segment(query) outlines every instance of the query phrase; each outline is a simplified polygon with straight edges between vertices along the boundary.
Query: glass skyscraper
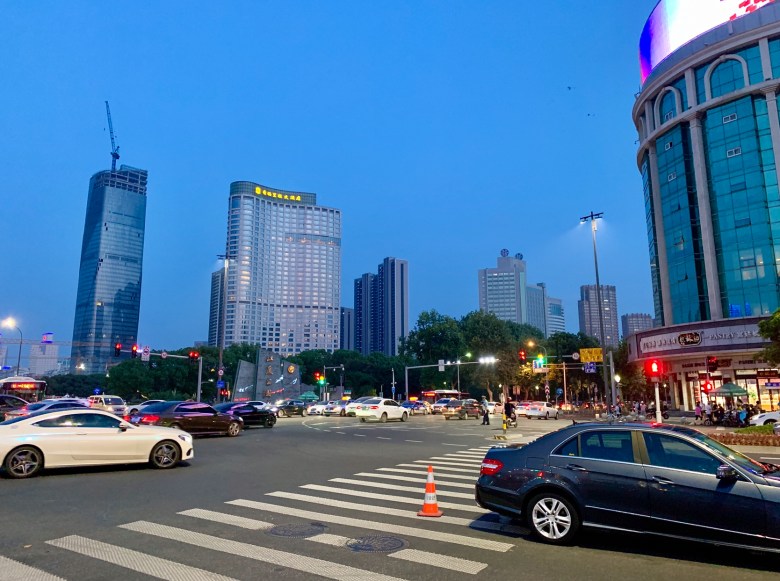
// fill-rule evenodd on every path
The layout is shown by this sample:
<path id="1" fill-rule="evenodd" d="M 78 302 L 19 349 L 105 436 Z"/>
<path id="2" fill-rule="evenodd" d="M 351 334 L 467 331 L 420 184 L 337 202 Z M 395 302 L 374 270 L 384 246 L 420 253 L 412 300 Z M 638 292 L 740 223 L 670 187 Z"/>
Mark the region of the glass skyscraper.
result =
<path id="1" fill-rule="evenodd" d="M 389 356 L 398 356 L 400 340 L 407 338 L 409 331 L 408 261 L 391 257 L 387 257 L 378 266 L 376 275 L 367 273 L 354 281 L 354 305 L 355 349 L 365 355 L 375 352 L 383 353 Z"/>
<path id="2" fill-rule="evenodd" d="M 246 181 L 237 181 L 230 184 L 227 236 L 227 253 L 229 260 L 225 301 L 225 344 L 250 343 L 269 351 L 289 355 L 316 349 L 333 351 L 339 348 L 340 314 L 341 244 L 342 223 L 340 210 L 316 205 L 316 194 L 281 190 Z M 210 321 L 219 321 L 216 311 L 221 307 L 221 293 L 212 292 Z M 219 338 L 220 332 L 210 330 L 210 340 Z M 215 272 L 212 278 L 212 290 L 217 277 Z"/>
<path id="3" fill-rule="evenodd" d="M 125 351 L 137 342 L 141 289 L 146 209 L 147 171 L 122 165 L 119 170 L 97 172 L 90 180 L 80 264 L 71 358 L 71 372 L 100 373 L 105 372 L 114 354 L 114 344 L 121 343 Z"/>

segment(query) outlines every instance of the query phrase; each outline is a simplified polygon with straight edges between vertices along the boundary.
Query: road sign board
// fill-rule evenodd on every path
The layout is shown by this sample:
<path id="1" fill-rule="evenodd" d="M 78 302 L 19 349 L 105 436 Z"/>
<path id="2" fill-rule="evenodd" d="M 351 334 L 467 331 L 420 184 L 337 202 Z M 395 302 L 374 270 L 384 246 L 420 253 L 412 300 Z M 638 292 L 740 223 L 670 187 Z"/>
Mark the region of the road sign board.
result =
<path id="1" fill-rule="evenodd" d="M 142 351 L 141 356 L 141 361 L 146 362 L 150 361 L 150 348 L 149 346 L 145 346 Z"/>
<path id="2" fill-rule="evenodd" d="M 563 395 L 563 389 L 561 388 L 557 388 L 556 391 L 556 395 L 561 396 L 559 395 Z"/>
<path id="3" fill-rule="evenodd" d="M 599 363 L 603 361 L 603 354 L 601 348 L 589 348 L 587 349 L 579 349 L 580 356 L 583 363 L 594 362 Z"/>
<path id="4" fill-rule="evenodd" d="M 594 362 L 588 362 L 583 365 L 583 371 L 586 373 L 595 373 L 597 372 L 596 367 L 596 363 Z"/>
<path id="5" fill-rule="evenodd" d="M 438 370 L 439 372 L 443 372 L 445 369 L 444 367 L 445 363 L 443 359 L 439 359 L 441 360 L 438 360 Z"/>
<path id="6" fill-rule="evenodd" d="M 168 355 L 166 351 L 162 351 L 161 354 L 161 358 L 163 359 L 167 358 Z"/>
<path id="7" fill-rule="evenodd" d="M 395 392 L 396 390 L 395 386 L 392 386 L 391 389 L 392 395 L 395 396 Z"/>
<path id="8" fill-rule="evenodd" d="M 217 388 L 222 388 L 225 386 L 225 382 L 220 380 L 221 381 L 217 381 L 216 384 Z"/>
<path id="9" fill-rule="evenodd" d="M 548 373 L 549 369 L 543 362 L 535 358 L 532 362 L 533 369 L 533 373 Z"/>
<path id="10" fill-rule="evenodd" d="M 763 387 L 768 390 L 776 390 L 780 389 L 780 382 L 766 382 Z"/>
<path id="11" fill-rule="evenodd" d="M 223 369 L 219 369 L 218 372 L 218 376 L 221 377 L 224 375 L 224 371 Z"/>
<path id="12" fill-rule="evenodd" d="M 550 392 L 550 390 L 549 386 L 545 386 L 545 394 L 549 396 Z"/>
<path id="13" fill-rule="evenodd" d="M 571 354 L 572 359 L 576 361 L 580 359 L 580 354 L 579 352 L 575 352 Z"/>

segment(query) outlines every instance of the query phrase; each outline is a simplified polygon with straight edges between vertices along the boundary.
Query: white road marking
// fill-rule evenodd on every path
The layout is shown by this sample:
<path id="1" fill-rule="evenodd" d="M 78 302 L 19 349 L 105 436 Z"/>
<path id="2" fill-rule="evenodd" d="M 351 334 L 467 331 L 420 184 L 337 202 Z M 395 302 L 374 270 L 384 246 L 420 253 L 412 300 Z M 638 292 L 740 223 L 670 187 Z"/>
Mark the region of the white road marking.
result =
<path id="1" fill-rule="evenodd" d="M 412 477 L 398 476 L 386 474 L 364 473 L 358 473 L 354 476 L 359 476 L 373 478 L 379 478 L 383 479 L 422 483 L 424 485 L 426 481 L 426 477 L 422 476 L 418 478 Z M 474 489 L 474 484 L 467 484 L 456 482 L 438 481 L 437 479 L 436 484 L 438 486 L 445 486 L 459 488 Z"/>
<path id="2" fill-rule="evenodd" d="M 342 488 L 332 487 L 314 484 L 307 484 L 300 487 L 305 489 L 316 490 L 324 492 L 329 492 L 340 495 L 354 496 L 363 498 L 380 500 L 421 506 L 423 501 L 419 498 L 404 497 Z M 438 504 L 440 508 L 456 510 L 481 514 L 488 514 L 491 512 L 474 505 L 468 505 L 464 504 L 439 501 Z"/>
<path id="3" fill-rule="evenodd" d="M 390 440 L 392 439 L 388 437 L 377 437 L 377 439 Z"/>
<path id="4" fill-rule="evenodd" d="M 780 460 L 780 458 L 768 457 L 760 457 L 761 460 L 772 460 L 776 461 Z"/>
<path id="5" fill-rule="evenodd" d="M 512 548 L 514 544 L 478 538 L 467 537 L 459 533 L 455 534 L 413 527 L 389 524 L 381 522 L 322 513 L 318 511 L 308 511 L 266 503 L 241 499 L 226 502 L 228 504 L 263 510 L 280 514 L 328 522 L 365 529 L 415 537 L 472 547 L 501 552 L 505 552 Z M 318 571 L 319 575 L 323 574 L 316 569 L 309 569 L 309 571 Z"/>
<path id="6" fill-rule="evenodd" d="M 388 555 L 388 556 L 417 563 L 422 563 L 474 575 L 486 568 L 487 564 L 450 556 L 426 552 L 413 549 L 403 549 Z"/>
<path id="7" fill-rule="evenodd" d="M 29 581 L 66 581 L 62 578 L 14 560 L 0 556 L 0 580 L 5 581 L 14 581 L 22 579 Z"/>
<path id="8" fill-rule="evenodd" d="M 334 478 L 330 480 L 332 482 L 357 485 L 372 488 L 380 488 L 386 490 L 388 486 L 388 483 L 372 482 L 352 479 L 338 478 Z M 468 499 L 474 499 L 474 493 L 465 493 L 437 490 L 437 496 Z M 411 492 L 419 494 L 422 492 L 421 487 L 412 487 L 397 485 L 393 485 L 393 491 L 404 492 Z"/>
<path id="9" fill-rule="evenodd" d="M 463 447 L 467 447 L 467 445 L 463 444 L 444 443 L 441 444 L 443 445 L 450 446 Z"/>
<path id="10" fill-rule="evenodd" d="M 427 469 L 425 473 L 415 470 L 396 468 L 378 468 L 377 471 L 388 472 L 400 473 L 405 474 L 427 475 Z M 476 479 L 476 475 L 448 474 L 444 475 L 448 478 L 475 481 Z"/>
<path id="11" fill-rule="evenodd" d="M 266 530 L 271 528 L 276 525 L 271 523 L 239 516 L 202 509 L 188 509 L 177 514 L 218 522 L 252 530 Z"/>
<path id="12" fill-rule="evenodd" d="M 346 432 L 342 432 L 339 431 L 335 432 L 335 433 L 343 435 L 346 435 Z"/>
<path id="13" fill-rule="evenodd" d="M 458 466 L 456 467 L 448 466 L 420 461 L 420 464 L 408 463 L 397 464 L 400 467 L 412 467 L 427 470 L 427 465 L 432 465 L 436 471 L 457 472 L 470 473 L 472 474 L 480 472 L 477 468 L 467 468 Z"/>
<path id="14" fill-rule="evenodd" d="M 72 535 L 46 542 L 51 545 L 113 564 L 156 578 L 172 581 L 194 580 L 201 581 L 227 581 L 233 578 L 220 575 L 201 569 L 178 563 L 136 551 L 75 535 Z"/>
<path id="15" fill-rule="evenodd" d="M 366 437 L 366 435 L 364 434 L 353 434 L 354 436 L 361 437 Z"/>
<path id="16" fill-rule="evenodd" d="M 422 441 L 410 440 L 405 440 L 405 442 L 414 443 L 423 443 Z"/>
<path id="17" fill-rule="evenodd" d="M 413 461 L 413 463 L 418 464 L 429 465 L 433 465 L 435 469 L 436 467 L 441 466 L 457 467 L 464 468 L 471 467 L 471 469 L 477 469 L 481 466 L 481 462 L 472 464 L 468 463 L 449 461 L 418 460 Z"/>
<path id="18" fill-rule="evenodd" d="M 460 451 L 456 453 L 450 453 L 444 455 L 450 457 L 478 458 L 483 458 L 485 454 L 484 452 Z"/>
<path id="19" fill-rule="evenodd" d="M 389 576 L 320 559 L 258 546 L 178 528 L 145 521 L 136 521 L 119 527 L 141 533 L 181 542 L 206 549 L 225 553 L 285 567 L 310 574 L 315 571 L 319 576 L 340 581 L 354 581 L 360 579 L 379 581 L 399 581 L 399 578 Z"/>
<path id="20" fill-rule="evenodd" d="M 444 456 L 435 456 L 430 458 L 432 460 L 436 460 L 450 462 L 455 462 L 463 464 L 481 464 L 482 459 L 456 458 Z"/>

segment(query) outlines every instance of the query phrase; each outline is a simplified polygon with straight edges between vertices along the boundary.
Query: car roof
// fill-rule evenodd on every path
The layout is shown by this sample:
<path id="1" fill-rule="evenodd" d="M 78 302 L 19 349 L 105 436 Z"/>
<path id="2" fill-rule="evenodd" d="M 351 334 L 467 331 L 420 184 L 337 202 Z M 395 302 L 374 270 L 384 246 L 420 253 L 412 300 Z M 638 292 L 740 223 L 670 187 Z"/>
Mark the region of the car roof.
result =
<path id="1" fill-rule="evenodd" d="M 61 409 L 50 411 L 46 410 L 36 411 L 29 414 L 7 420 L 17 423 L 45 416 L 46 417 L 58 417 L 64 415 L 81 414 L 85 414 L 89 413 L 94 414 L 104 415 L 112 418 L 119 419 L 116 415 L 105 411 L 87 407 L 77 407 L 73 408 Z"/>

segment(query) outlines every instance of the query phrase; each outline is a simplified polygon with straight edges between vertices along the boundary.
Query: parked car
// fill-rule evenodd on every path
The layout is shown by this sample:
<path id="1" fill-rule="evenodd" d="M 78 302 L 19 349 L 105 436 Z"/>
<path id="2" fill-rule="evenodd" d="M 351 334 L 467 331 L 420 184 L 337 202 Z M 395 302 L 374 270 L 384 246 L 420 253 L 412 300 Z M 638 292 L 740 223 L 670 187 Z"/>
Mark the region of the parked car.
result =
<path id="1" fill-rule="evenodd" d="M 357 406 L 361 403 L 370 399 L 372 399 L 372 396 L 364 396 L 352 401 L 348 403 L 345 409 L 346 415 L 354 417 L 356 413 Z"/>
<path id="2" fill-rule="evenodd" d="M 376 398 L 372 398 L 358 404 L 356 411 L 356 415 L 362 423 L 370 419 L 379 421 L 383 423 L 389 420 L 396 419 L 406 422 L 410 413 L 397 402 L 391 399 Z"/>
<path id="3" fill-rule="evenodd" d="M 214 407 L 204 403 L 191 401 L 167 401 L 147 406 L 135 415 L 125 417 L 134 425 L 153 425 L 171 427 L 183 430 L 192 434 L 220 434 L 233 437 L 238 436 L 243 428 L 243 422 L 240 417 L 217 411 Z"/>
<path id="4" fill-rule="evenodd" d="M 429 409 L 425 402 L 419 401 L 407 401 L 409 400 L 401 402 L 401 406 L 408 410 L 411 415 L 420 414 L 425 415 L 430 413 Z"/>
<path id="5" fill-rule="evenodd" d="M 763 412 L 755 415 L 750 418 L 749 423 L 751 425 L 766 425 L 775 423 L 780 422 L 780 411 L 772 411 L 768 412 Z"/>
<path id="6" fill-rule="evenodd" d="M 40 402 L 30 403 L 23 407 L 10 410 L 5 413 L 5 419 L 9 419 L 29 415 L 35 412 L 39 412 L 81 408 L 87 408 L 88 406 L 73 400 L 64 400 L 52 399 L 50 400 L 44 400 Z"/>
<path id="7" fill-rule="evenodd" d="M 464 400 L 451 400 L 443 409 L 442 414 L 445 418 L 447 420 L 454 417 L 462 420 L 472 417 L 478 419 L 482 414 L 481 406 L 476 400 L 470 399 Z"/>
<path id="8" fill-rule="evenodd" d="M 515 409 L 515 414 L 518 416 L 526 416 L 529 407 L 535 403 L 531 401 L 521 401 L 516 404 Z"/>
<path id="9" fill-rule="evenodd" d="M 22 408 L 28 405 L 28 402 L 18 397 L 4 394 L 0 394 L 0 420 L 4 418 L 7 412 Z"/>
<path id="10" fill-rule="evenodd" d="M 510 517 L 524 519 L 535 537 L 546 543 L 563 544 L 573 541 L 582 526 L 666 536 L 672 540 L 686 539 L 709 542 L 718 545 L 776 551 L 780 549 L 780 467 L 755 461 L 691 428 L 664 424 L 632 423 L 612 424 L 584 423 L 572 425 L 548 434 L 522 447 L 490 448 L 484 458 L 476 488 L 476 501 L 482 507 Z"/>
<path id="11" fill-rule="evenodd" d="M 181 460 L 192 460 L 194 454 L 191 435 L 183 431 L 160 427 L 134 426 L 108 412 L 83 407 L 53 411 L 43 411 L 10 419 L 0 423 L 0 457 L 5 474 L 13 478 L 26 478 L 36 475 L 44 468 L 141 463 L 147 463 L 156 468 L 164 469 L 176 467 Z"/>
<path id="12" fill-rule="evenodd" d="M 331 402 L 323 400 L 324 401 L 320 401 L 311 403 L 307 406 L 306 411 L 308 415 L 323 415 L 324 409 Z"/>
<path id="13" fill-rule="evenodd" d="M 262 426 L 267 428 L 271 428 L 275 425 L 277 418 L 275 414 L 269 409 L 261 409 L 247 402 L 227 402 L 213 406 L 218 411 L 239 418 L 243 421 L 243 426 Z"/>
<path id="14" fill-rule="evenodd" d="M 160 403 L 166 401 L 159 399 L 150 399 L 130 404 L 131 403 L 126 404 L 127 409 L 127 413 L 131 415 L 136 413 L 141 410 L 146 406 L 155 403 Z"/>
<path id="15" fill-rule="evenodd" d="M 298 415 L 302 416 L 306 415 L 306 410 L 307 404 L 300 400 L 283 400 L 278 406 L 278 417 L 290 417 L 294 415 Z"/>
<path id="16" fill-rule="evenodd" d="M 559 416 L 559 411 L 552 403 L 539 401 L 540 402 L 533 402 L 528 407 L 525 414 L 527 418 L 546 419 L 552 418 L 557 420 Z"/>
<path id="17" fill-rule="evenodd" d="M 431 411 L 432 414 L 438 414 L 442 413 L 443 409 L 453 398 L 441 398 L 435 402 L 432 406 Z"/>
<path id="18" fill-rule="evenodd" d="M 327 404 L 323 410 L 323 415 L 328 416 L 332 416 L 337 415 L 342 417 L 346 416 L 346 409 L 347 401 L 332 401 Z"/>
<path id="19" fill-rule="evenodd" d="M 119 396 L 107 395 L 93 395 L 88 397 L 88 404 L 91 408 L 106 411 L 117 415 L 122 416 L 127 412 L 127 407 L 123 399 Z"/>
<path id="20" fill-rule="evenodd" d="M 279 415 L 279 407 L 270 403 L 258 400 L 251 400 L 253 401 L 240 402 L 252 405 L 259 409 L 267 410 L 271 412 L 278 417 Z"/>

